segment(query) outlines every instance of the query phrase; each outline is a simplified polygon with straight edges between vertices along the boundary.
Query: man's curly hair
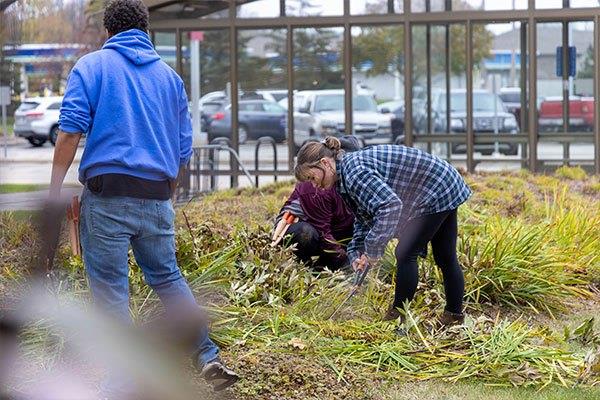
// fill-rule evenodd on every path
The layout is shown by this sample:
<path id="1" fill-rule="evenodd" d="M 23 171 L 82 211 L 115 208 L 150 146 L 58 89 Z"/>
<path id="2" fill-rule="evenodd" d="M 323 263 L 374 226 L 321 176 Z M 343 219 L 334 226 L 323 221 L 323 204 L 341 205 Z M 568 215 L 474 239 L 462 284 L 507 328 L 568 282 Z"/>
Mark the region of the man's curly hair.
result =
<path id="1" fill-rule="evenodd" d="M 104 14 L 103 22 L 105 27 L 110 35 L 115 35 L 121 32 L 132 29 L 138 29 L 145 32 L 148 30 L 148 25 L 149 15 L 148 10 L 142 0 L 112 0 L 107 4 Z"/>

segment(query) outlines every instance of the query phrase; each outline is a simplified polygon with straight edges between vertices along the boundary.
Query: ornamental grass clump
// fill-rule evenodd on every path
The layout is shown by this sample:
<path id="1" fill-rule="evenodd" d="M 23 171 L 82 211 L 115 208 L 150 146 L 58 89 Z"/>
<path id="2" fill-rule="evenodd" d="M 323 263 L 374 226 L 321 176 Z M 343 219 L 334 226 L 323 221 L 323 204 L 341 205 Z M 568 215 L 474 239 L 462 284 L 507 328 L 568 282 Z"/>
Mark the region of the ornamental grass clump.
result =
<path id="1" fill-rule="evenodd" d="M 465 271 L 466 291 L 467 299 L 475 303 L 497 303 L 519 309 L 525 307 L 537 313 L 544 311 L 551 313 L 565 310 L 569 300 L 575 297 L 584 297 L 589 294 L 584 288 L 586 281 L 576 274 L 563 263 L 564 256 L 559 248 L 552 246 L 551 230 L 544 226 L 529 226 L 518 220 L 509 221 L 499 218 L 491 218 L 486 224 L 462 235 L 459 245 L 460 259 Z"/>

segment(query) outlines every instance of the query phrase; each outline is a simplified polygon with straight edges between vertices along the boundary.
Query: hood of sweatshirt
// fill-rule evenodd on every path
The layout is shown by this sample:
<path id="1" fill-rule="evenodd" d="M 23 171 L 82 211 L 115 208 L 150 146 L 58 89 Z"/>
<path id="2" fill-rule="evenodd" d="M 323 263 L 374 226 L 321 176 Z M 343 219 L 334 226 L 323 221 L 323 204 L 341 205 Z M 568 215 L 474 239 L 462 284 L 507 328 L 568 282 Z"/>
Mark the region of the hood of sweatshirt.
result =
<path id="1" fill-rule="evenodd" d="M 108 39 L 104 44 L 103 49 L 112 49 L 117 51 L 130 61 L 136 65 L 143 65 L 160 60 L 160 56 L 156 52 L 148 34 L 138 29 L 131 29 L 117 34 Z"/>

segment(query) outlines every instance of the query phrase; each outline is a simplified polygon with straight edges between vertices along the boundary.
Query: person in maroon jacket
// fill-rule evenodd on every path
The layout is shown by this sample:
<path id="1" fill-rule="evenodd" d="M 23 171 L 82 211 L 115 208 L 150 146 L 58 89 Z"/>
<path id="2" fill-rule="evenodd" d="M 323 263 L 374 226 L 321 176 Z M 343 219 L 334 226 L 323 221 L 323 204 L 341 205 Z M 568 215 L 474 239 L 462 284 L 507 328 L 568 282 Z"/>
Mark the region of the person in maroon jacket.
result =
<path id="1" fill-rule="evenodd" d="M 309 182 L 297 183 L 293 192 L 281 210 L 276 222 L 280 220 L 286 211 L 299 218 L 299 222 L 291 224 L 286 233 L 286 238 L 281 242 L 285 245 L 296 244 L 295 254 L 302 261 L 312 265 L 319 269 L 325 267 L 334 270 L 341 268 L 349 264 L 344 245 L 352 238 L 354 217 L 351 211 L 334 188 L 325 190 L 316 188 Z"/>
<path id="2" fill-rule="evenodd" d="M 300 260 L 313 266 L 317 269 L 326 267 L 333 271 L 349 265 L 346 253 L 346 244 L 352 239 L 354 219 L 353 213 L 343 200 L 335 188 L 327 189 L 316 188 L 309 182 L 299 182 L 281 210 L 275 222 L 276 226 L 286 211 L 299 218 L 299 221 L 290 225 L 286 233 L 286 238 L 281 242 L 285 245 L 296 245 L 294 252 Z M 360 149 L 360 145 L 357 139 L 351 136 L 345 136 L 340 139 L 343 149 L 347 152 L 355 151 Z"/>

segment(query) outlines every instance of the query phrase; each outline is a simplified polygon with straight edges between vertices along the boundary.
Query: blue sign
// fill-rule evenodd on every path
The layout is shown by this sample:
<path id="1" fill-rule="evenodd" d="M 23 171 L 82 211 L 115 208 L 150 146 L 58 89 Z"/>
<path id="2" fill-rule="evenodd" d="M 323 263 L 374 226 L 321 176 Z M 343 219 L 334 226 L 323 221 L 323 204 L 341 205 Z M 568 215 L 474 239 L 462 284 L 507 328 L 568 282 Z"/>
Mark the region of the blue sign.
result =
<path id="1" fill-rule="evenodd" d="M 568 76 L 575 77 L 576 73 L 576 46 L 569 46 L 568 63 Z M 563 74 L 563 67 L 562 69 L 563 64 L 562 59 L 562 46 L 558 46 L 556 49 L 556 75 L 561 78 Z"/>

